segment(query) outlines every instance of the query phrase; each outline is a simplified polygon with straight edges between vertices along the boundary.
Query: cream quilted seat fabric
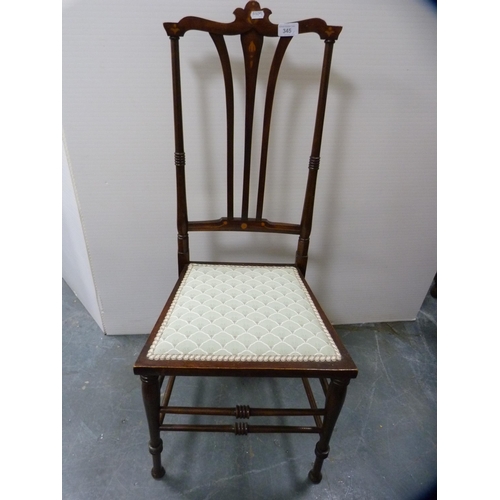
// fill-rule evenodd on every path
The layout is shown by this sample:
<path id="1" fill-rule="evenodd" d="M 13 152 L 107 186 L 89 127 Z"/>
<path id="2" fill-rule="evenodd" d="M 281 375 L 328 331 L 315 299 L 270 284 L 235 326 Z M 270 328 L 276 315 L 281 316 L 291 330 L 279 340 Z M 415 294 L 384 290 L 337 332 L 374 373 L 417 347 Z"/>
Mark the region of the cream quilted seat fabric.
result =
<path id="1" fill-rule="evenodd" d="M 295 267 L 291 266 L 271 266 L 190 264 L 168 312 L 148 353 L 148 358 L 154 360 L 256 361 L 336 361 L 341 357 Z"/>

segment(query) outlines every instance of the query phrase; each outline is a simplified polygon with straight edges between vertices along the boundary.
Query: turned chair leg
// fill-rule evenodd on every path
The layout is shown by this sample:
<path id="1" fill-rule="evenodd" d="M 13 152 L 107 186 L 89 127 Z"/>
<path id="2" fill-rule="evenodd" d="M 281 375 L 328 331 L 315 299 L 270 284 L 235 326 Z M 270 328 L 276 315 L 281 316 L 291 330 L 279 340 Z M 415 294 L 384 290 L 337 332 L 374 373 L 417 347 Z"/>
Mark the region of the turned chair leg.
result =
<path id="1" fill-rule="evenodd" d="M 150 436 L 149 446 L 149 450 L 152 456 L 153 462 L 153 467 L 151 471 L 153 478 L 158 479 L 162 478 L 165 474 L 165 470 L 161 463 L 161 454 L 163 447 L 163 443 L 160 437 L 160 431 L 159 427 L 160 423 L 160 385 L 158 376 L 141 376 L 143 400 L 146 412 Z"/>
<path id="2" fill-rule="evenodd" d="M 332 379 L 328 389 L 325 406 L 326 413 L 324 418 L 322 430 L 319 441 L 316 443 L 315 452 L 316 458 L 313 467 L 309 473 L 309 479 L 314 483 L 319 483 L 322 478 L 321 469 L 324 461 L 328 456 L 330 448 L 329 443 L 333 431 L 344 402 L 348 384 L 350 379 Z"/>

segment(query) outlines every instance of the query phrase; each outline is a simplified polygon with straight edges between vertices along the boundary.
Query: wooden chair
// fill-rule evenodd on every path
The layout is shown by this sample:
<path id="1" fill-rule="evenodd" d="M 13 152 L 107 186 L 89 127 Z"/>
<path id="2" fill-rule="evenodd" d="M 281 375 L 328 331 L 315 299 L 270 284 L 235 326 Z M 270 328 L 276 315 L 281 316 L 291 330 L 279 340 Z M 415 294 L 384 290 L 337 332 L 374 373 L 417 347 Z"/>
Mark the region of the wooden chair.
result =
<path id="1" fill-rule="evenodd" d="M 166 474 L 161 462 L 162 442 L 160 431 L 230 432 L 240 435 L 251 433 L 318 433 L 314 464 L 309 473 L 311 482 L 320 483 L 323 460 L 329 455 L 329 441 L 343 404 L 349 380 L 357 376 L 356 367 L 304 278 L 306 270 L 323 126 L 333 46 L 343 28 L 327 25 L 322 19 L 309 19 L 284 27 L 269 21 L 270 9 L 261 9 L 259 2 L 249 1 L 244 8 L 235 9 L 235 20 L 230 23 L 220 23 L 189 16 L 176 23 L 165 23 L 164 27 L 171 41 L 174 107 L 175 159 L 177 186 L 178 262 L 180 276 L 155 326 L 134 366 L 134 373 L 140 376 L 150 435 L 149 450 L 153 459 L 152 476 L 157 479 Z M 280 64 L 292 39 L 283 29 L 298 30 L 297 34 L 316 33 L 325 43 L 311 153 L 308 168 L 306 190 L 300 223 L 272 222 L 263 217 L 263 206 L 271 114 Z M 227 104 L 227 214 L 219 219 L 199 221 L 188 219 L 186 188 L 179 52 L 179 39 L 190 29 L 209 33 L 220 57 Z M 183 375 L 205 377 L 290 377 L 302 379 L 311 408 L 255 408 L 242 404 L 222 408 L 186 407 L 168 406 L 176 377 Z M 188 235 L 189 231 L 229 231 L 291 234 L 299 236 L 295 262 L 288 265 L 278 264 L 205 263 L 190 261 Z M 240 217 L 234 214 L 234 164 L 233 160 L 234 106 L 232 74 L 224 35 L 240 35 L 243 52 L 246 88 L 242 206 Z M 253 119 L 258 65 L 264 37 L 279 37 L 269 76 L 265 102 L 260 169 L 255 217 L 249 216 L 250 170 Z M 174 414 L 189 415 L 235 416 L 234 425 L 197 425 L 165 423 L 166 416 Z M 247 424 L 246 419 L 256 419 L 262 416 L 311 416 L 314 426 L 290 426 Z M 320 409 L 316 403 L 309 380 L 318 377 L 325 395 L 325 404 Z M 163 396 L 161 390 L 165 376 L 167 380 Z"/>

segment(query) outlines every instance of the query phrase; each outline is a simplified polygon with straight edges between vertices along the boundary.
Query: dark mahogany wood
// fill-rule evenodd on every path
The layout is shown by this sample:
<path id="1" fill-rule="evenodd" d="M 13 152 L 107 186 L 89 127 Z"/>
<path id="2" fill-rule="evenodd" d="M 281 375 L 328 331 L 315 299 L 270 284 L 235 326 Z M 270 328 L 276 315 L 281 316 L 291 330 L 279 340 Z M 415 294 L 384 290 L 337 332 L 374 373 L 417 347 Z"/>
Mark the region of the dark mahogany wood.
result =
<path id="1" fill-rule="evenodd" d="M 315 483 L 319 483 L 322 478 L 321 470 L 324 460 L 328 457 L 330 449 L 329 444 L 334 427 L 344 403 L 349 380 L 343 379 L 332 379 L 329 385 L 328 390 L 325 407 L 326 411 L 319 441 L 316 445 L 315 452 L 316 458 L 313 467 L 309 473 L 310 480 Z"/>
<path id="2" fill-rule="evenodd" d="M 160 387 L 158 377 L 152 376 L 141 376 L 142 386 L 142 394 L 147 417 L 150 436 L 149 446 L 149 450 L 153 458 L 153 466 L 151 473 L 155 479 L 159 479 L 165 475 L 165 470 L 161 463 L 161 453 L 163 449 L 163 443 L 160 437 L 160 422 L 159 418 L 160 402 Z"/>
<path id="3" fill-rule="evenodd" d="M 272 110 L 278 75 L 285 52 L 293 37 L 283 37 L 279 40 L 271 66 L 269 77 L 265 103 L 261 153 L 258 192 L 256 216 L 257 220 L 262 218 L 266 176 L 267 166 L 267 157 L 268 151 Z"/>
<path id="4" fill-rule="evenodd" d="M 178 263 L 179 273 L 189 262 L 188 218 L 187 211 L 186 180 L 185 177 L 185 159 L 183 130 L 182 111 L 181 88 L 180 63 L 179 54 L 179 40 L 171 37 L 172 69 L 173 95 L 174 119 L 175 141 L 175 151 L 174 155 L 176 168 L 177 210 L 178 252 Z"/>
<path id="5" fill-rule="evenodd" d="M 250 217 L 252 148 L 254 114 L 260 57 L 266 37 L 278 37 L 278 25 L 270 22 L 271 11 L 250 0 L 245 7 L 234 10 L 235 20 L 229 23 L 221 23 L 196 17 L 186 17 L 176 23 L 163 23 L 171 42 L 175 147 L 174 160 L 176 175 L 178 251 L 179 278 L 134 366 L 134 373 L 141 376 L 143 397 L 150 435 L 149 449 L 153 459 L 152 476 L 158 479 L 166 473 L 160 461 L 163 444 L 159 433 L 163 431 L 230 432 L 240 436 L 250 433 L 318 433 L 320 437 L 315 449 L 316 460 L 309 476 L 312 482 L 320 482 L 323 461 L 328 455 L 330 438 L 344 401 L 348 382 L 357 376 L 357 368 L 304 278 L 306 271 L 316 189 L 333 46 L 343 28 L 329 25 L 317 18 L 297 21 L 299 34 L 314 33 L 323 41 L 324 53 L 309 163 L 304 168 L 307 179 L 300 221 L 270 221 L 264 217 L 267 172 L 272 114 L 280 68 L 286 54 L 293 46 L 293 37 L 281 37 L 277 43 L 268 78 L 265 98 L 255 217 Z M 295 266 L 342 358 L 337 362 L 316 361 L 300 362 L 160 361 L 148 359 L 147 353 L 175 297 L 190 262 L 189 235 L 190 231 L 224 231 L 290 234 L 298 236 Z M 226 157 L 227 195 L 226 214 L 215 220 L 189 220 L 186 181 L 187 162 L 184 147 L 180 60 L 180 38 L 192 30 L 207 33 L 212 40 L 220 60 L 226 103 Z M 245 403 L 222 407 L 183 407 L 169 405 L 177 376 L 291 377 L 301 378 L 310 408 L 256 408 Z M 225 36 L 239 36 L 242 50 L 241 56 L 245 72 L 244 139 L 241 163 L 235 161 L 234 137 L 235 133 L 233 74 Z M 193 415 L 234 418 L 234 422 L 226 424 L 173 424 L 166 422 L 169 415 Z M 246 421 L 271 416 L 311 417 L 311 425 L 259 425 Z M 240 214 L 235 214 L 235 168 L 241 168 L 243 181 Z M 325 404 L 316 403 L 309 378 L 317 378 L 325 396 Z M 164 378 L 167 385 L 161 397 Z M 257 10 L 261 16 L 251 16 Z M 248 265 L 241 263 L 229 263 L 233 265 Z"/>
<path id="6" fill-rule="evenodd" d="M 208 221 L 192 221 L 188 222 L 188 227 L 189 231 L 242 231 L 265 232 L 289 234 L 300 234 L 301 227 L 299 224 L 275 223 L 266 219 L 234 218 L 222 218 L 218 220 Z"/>
<path id="7" fill-rule="evenodd" d="M 244 147 L 243 186 L 242 209 L 241 215 L 242 219 L 248 219 L 250 180 L 250 168 L 252 144 L 252 137 L 256 87 L 259 63 L 263 42 L 263 36 L 255 30 L 249 30 L 241 35 L 241 41 L 243 49 L 245 66 L 246 99 L 245 106 L 245 128 Z"/>
<path id="8" fill-rule="evenodd" d="M 241 35 L 251 30 L 254 30 L 261 35 L 271 37 L 278 37 L 278 26 L 270 21 L 269 17 L 272 12 L 267 8 L 261 8 L 257 1 L 251 1 L 246 4 L 244 9 L 238 8 L 234 11 L 235 19 L 232 23 L 220 23 L 192 16 L 185 17 L 177 23 L 165 22 L 164 27 L 167 33 L 171 37 L 180 37 L 190 30 L 194 30 L 223 35 Z M 308 33 L 317 33 L 321 39 L 333 41 L 337 40 L 342 28 L 338 26 L 328 26 L 324 20 L 315 18 L 299 21 L 299 34 Z M 252 19 L 251 13 L 255 11 L 262 11 L 265 17 L 261 19 Z"/>
<path id="9" fill-rule="evenodd" d="M 226 111 L 227 133 L 227 218 L 232 219 L 234 215 L 234 92 L 231 67 L 226 44 L 223 36 L 218 34 L 210 33 L 218 51 L 221 62 L 224 79 L 226 98 Z"/>

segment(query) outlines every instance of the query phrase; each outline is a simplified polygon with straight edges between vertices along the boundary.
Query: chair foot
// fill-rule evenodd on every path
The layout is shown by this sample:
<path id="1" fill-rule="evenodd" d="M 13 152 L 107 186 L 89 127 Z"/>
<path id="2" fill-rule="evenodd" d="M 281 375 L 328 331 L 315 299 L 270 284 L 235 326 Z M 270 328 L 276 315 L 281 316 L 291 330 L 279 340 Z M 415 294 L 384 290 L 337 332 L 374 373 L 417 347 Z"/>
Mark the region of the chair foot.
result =
<path id="1" fill-rule="evenodd" d="M 157 479 L 161 479 L 165 474 L 165 470 L 161 462 L 161 453 L 163 449 L 163 444 L 160 438 L 158 444 L 156 447 L 149 445 L 149 450 L 152 456 L 153 462 L 153 467 L 151 471 L 153 478 Z"/>
<path id="2" fill-rule="evenodd" d="M 320 446 L 320 442 L 318 442 L 315 449 L 316 460 L 315 461 L 313 467 L 309 473 L 309 478 L 313 483 L 317 484 L 321 481 L 322 477 L 321 471 L 323 464 L 324 460 L 328 457 L 329 453 L 329 446 L 327 445 L 326 449 L 322 450 Z"/>
<path id="3" fill-rule="evenodd" d="M 154 479 L 160 479 L 164 476 L 166 472 L 163 466 L 162 468 L 158 471 L 156 471 L 154 467 L 151 470 L 151 474 Z"/>
<path id="4" fill-rule="evenodd" d="M 321 482 L 322 478 L 322 473 L 320 472 L 316 473 L 312 468 L 308 475 L 309 478 L 311 482 L 315 484 L 319 484 Z"/>

